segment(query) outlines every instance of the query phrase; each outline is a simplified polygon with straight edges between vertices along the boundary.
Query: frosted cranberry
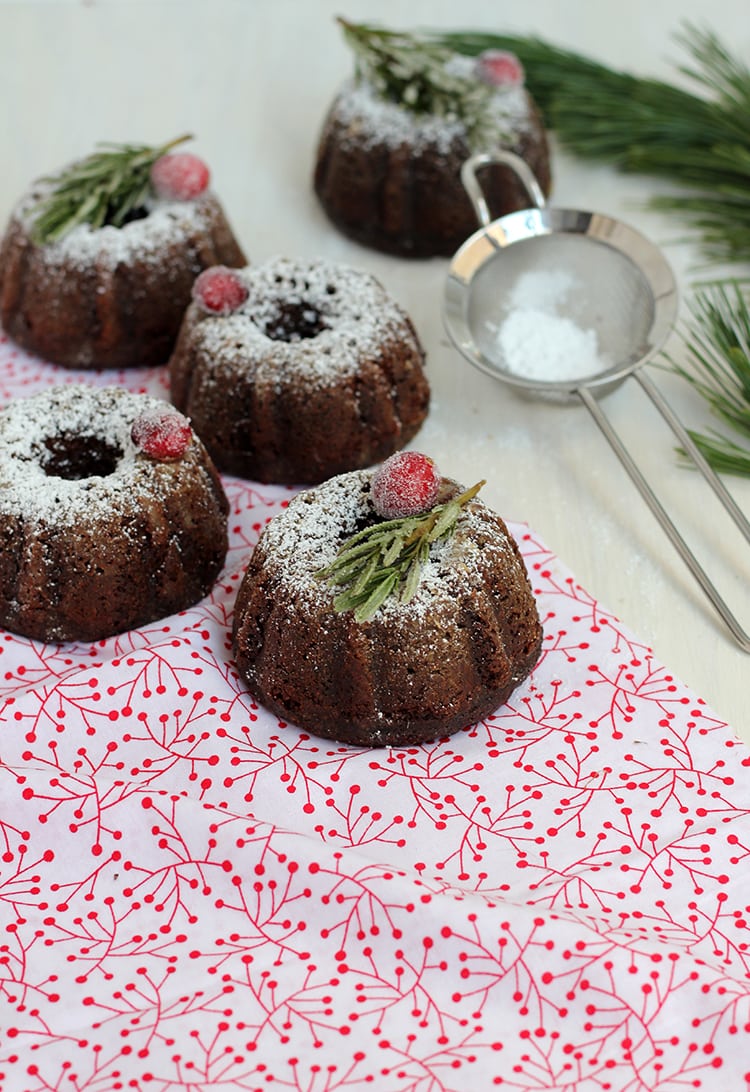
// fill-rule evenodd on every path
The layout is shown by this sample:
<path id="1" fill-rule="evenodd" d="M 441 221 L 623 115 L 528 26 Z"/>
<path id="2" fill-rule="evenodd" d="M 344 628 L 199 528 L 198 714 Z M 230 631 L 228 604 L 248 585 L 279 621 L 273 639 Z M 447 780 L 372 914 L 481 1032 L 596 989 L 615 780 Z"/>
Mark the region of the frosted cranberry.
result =
<path id="1" fill-rule="evenodd" d="M 523 85 L 525 78 L 523 66 L 517 56 L 509 51 L 497 50 L 487 50 L 478 56 L 476 68 L 479 78 L 484 82 L 493 86 L 502 87 L 515 87 Z"/>
<path id="2" fill-rule="evenodd" d="M 222 266 L 214 266 L 205 270 L 197 277 L 192 290 L 192 297 L 203 309 L 212 314 L 227 315 L 234 311 L 247 299 L 248 293 L 247 287 L 235 270 Z"/>
<path id="3" fill-rule="evenodd" d="M 165 155 L 156 160 L 151 169 L 151 182 L 154 189 L 159 196 L 170 199 L 183 200 L 194 199 L 205 191 L 209 183 L 210 173 L 206 164 L 199 157 L 185 152 Z"/>
<path id="4" fill-rule="evenodd" d="M 386 519 L 391 519 L 417 515 L 427 511 L 435 504 L 440 487 L 441 477 L 432 459 L 423 454 L 415 452 L 398 452 L 386 460 L 373 475 L 371 489 L 373 504 L 378 515 Z"/>
<path id="5" fill-rule="evenodd" d="M 189 420 L 175 410 L 157 410 L 146 411 L 136 418 L 131 428 L 131 438 L 136 447 L 151 458 L 160 461 L 170 461 L 178 459 L 184 454 L 192 440 L 192 432 Z"/>

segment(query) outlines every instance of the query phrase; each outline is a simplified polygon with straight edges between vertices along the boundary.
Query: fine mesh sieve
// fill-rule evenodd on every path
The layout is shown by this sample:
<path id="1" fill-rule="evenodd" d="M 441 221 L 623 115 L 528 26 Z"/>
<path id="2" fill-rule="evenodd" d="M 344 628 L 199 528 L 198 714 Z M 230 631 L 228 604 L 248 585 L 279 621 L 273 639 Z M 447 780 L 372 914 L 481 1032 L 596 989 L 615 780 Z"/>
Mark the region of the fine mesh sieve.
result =
<path id="1" fill-rule="evenodd" d="M 659 391 L 639 368 L 662 346 L 674 324 L 677 312 L 677 293 L 673 274 L 661 251 L 637 231 L 622 222 L 597 213 L 548 207 L 538 182 L 526 162 L 510 152 L 475 155 L 463 164 L 462 179 L 481 226 L 453 256 L 444 292 L 443 315 L 448 334 L 461 355 L 480 370 L 530 396 L 559 401 L 579 400 L 584 404 L 688 568 L 743 650 L 750 653 L 750 639 L 688 546 L 599 405 L 598 398 L 631 375 L 649 397 L 748 541 L 750 524 Z M 490 165 L 503 165 L 517 172 L 533 203 L 530 207 L 492 221 L 477 174 Z M 551 357 L 555 365 L 552 376 L 544 369 Z"/>

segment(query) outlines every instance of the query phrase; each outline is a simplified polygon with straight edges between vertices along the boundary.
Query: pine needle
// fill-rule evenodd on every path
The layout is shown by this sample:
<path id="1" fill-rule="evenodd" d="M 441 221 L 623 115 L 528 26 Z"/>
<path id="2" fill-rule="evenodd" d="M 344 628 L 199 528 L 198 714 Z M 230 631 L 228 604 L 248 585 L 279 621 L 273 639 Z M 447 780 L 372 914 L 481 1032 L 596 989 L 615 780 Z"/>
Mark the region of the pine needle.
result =
<path id="1" fill-rule="evenodd" d="M 747 283 L 734 280 L 717 282 L 699 289 L 691 302 L 691 319 L 683 336 L 688 361 L 687 366 L 669 359 L 674 371 L 693 386 L 705 400 L 715 415 L 746 437 L 750 437 L 750 294 Z M 750 477 L 750 448 L 711 430 L 705 434 L 691 431 L 691 436 L 712 466 L 717 470 Z"/>
<path id="2" fill-rule="evenodd" d="M 653 207 L 679 214 L 698 231 L 707 256 L 712 260 L 736 262 L 750 257 L 750 70 L 730 54 L 714 35 L 686 24 L 677 40 L 692 59 L 678 70 L 695 82 L 701 93 L 693 93 L 662 80 L 639 77 L 612 69 L 571 50 L 553 46 L 537 38 L 461 31 L 428 35 L 435 42 L 471 56 L 491 47 L 515 51 L 526 69 L 528 87 L 563 145 L 576 155 L 603 161 L 621 170 L 656 175 L 677 183 L 679 191 L 653 198 Z"/>

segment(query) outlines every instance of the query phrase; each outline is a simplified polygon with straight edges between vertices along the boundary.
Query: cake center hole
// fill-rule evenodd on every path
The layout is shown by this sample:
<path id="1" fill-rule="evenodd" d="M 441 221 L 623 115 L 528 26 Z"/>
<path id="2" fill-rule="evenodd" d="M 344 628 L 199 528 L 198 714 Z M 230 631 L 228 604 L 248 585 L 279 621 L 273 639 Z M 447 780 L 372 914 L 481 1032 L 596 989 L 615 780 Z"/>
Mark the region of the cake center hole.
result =
<path id="1" fill-rule="evenodd" d="M 143 219 L 149 216 L 149 210 L 144 206 L 139 206 L 128 211 L 128 212 L 123 219 L 120 226 L 124 226 L 128 223 Z"/>
<path id="2" fill-rule="evenodd" d="M 264 333 L 269 339 L 287 342 L 295 342 L 315 337 L 327 328 L 327 324 L 318 310 L 312 305 L 302 302 L 278 302 L 272 314 L 265 321 L 263 328 Z"/>
<path id="3" fill-rule="evenodd" d="M 80 480 L 96 476 L 105 477 L 113 473 L 122 457 L 122 452 L 117 446 L 98 437 L 63 434 L 47 438 L 44 445 L 46 450 L 42 460 L 42 467 L 47 475 L 68 480 Z"/>

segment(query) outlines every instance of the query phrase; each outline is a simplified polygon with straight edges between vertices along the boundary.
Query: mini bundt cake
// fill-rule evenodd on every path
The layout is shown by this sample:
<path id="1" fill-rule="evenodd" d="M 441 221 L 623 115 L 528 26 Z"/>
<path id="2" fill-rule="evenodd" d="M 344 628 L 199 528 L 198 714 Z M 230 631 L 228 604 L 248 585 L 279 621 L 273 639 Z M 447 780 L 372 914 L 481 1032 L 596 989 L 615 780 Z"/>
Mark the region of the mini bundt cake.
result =
<path id="1" fill-rule="evenodd" d="M 478 487 L 461 494 L 455 482 L 441 479 L 436 504 L 417 522 L 408 515 L 382 524 L 377 512 L 376 478 L 388 469 L 390 459 L 377 471 L 350 472 L 297 495 L 265 528 L 254 551 L 237 597 L 233 631 L 235 663 L 251 694 L 276 715 L 316 735 L 360 746 L 413 745 L 455 732 L 493 713 L 532 669 L 540 655 L 542 629 L 523 560 L 504 522 L 474 496 Z M 400 537 L 401 554 L 387 553 L 393 533 Z M 365 573 L 374 550 L 380 560 Z M 408 505 L 383 511 L 410 511 Z M 399 566 L 404 580 L 392 576 Z M 333 586 L 350 582 L 343 592 Z M 338 554 L 343 544 L 351 553 Z"/>
<path id="2" fill-rule="evenodd" d="M 11 402 L 0 414 L 0 627 L 41 641 L 93 641 L 146 624 L 191 606 L 209 592 L 224 563 L 227 547 L 227 499 L 209 456 L 186 420 L 164 401 L 119 389 L 74 385 L 54 388 Z"/>
<path id="3" fill-rule="evenodd" d="M 125 146 L 99 152 L 34 185 L 13 211 L 0 245 L 0 321 L 7 335 L 24 348 L 48 361 L 70 368 L 119 368 L 167 363 L 196 277 L 206 267 L 219 263 L 229 266 L 243 266 L 246 261 L 216 197 L 208 189 L 208 171 L 202 161 L 187 153 L 160 154 L 170 145 L 160 149 Z"/>
<path id="4" fill-rule="evenodd" d="M 169 367 L 172 402 L 190 417 L 219 470 L 257 481 L 281 483 L 315 483 L 341 472 L 373 465 L 403 446 L 416 434 L 429 409 L 429 386 L 423 370 L 424 352 L 410 320 L 372 275 L 325 261 L 278 258 L 243 270 L 209 269 L 196 280 L 193 304 L 188 308 Z"/>
<path id="5" fill-rule="evenodd" d="M 546 194 L 550 186 L 549 151 L 539 111 L 523 85 L 523 71 L 515 56 L 493 52 L 475 59 L 422 43 L 409 36 L 344 23 L 345 33 L 357 56 L 357 75 L 338 92 L 321 129 L 314 172 L 314 188 L 327 216 L 340 231 L 363 245 L 405 257 L 451 256 L 479 225 L 460 178 L 461 164 L 475 152 L 511 151 L 525 159 Z M 513 170 L 495 164 L 481 170 L 480 179 L 491 214 L 495 217 L 529 206 L 529 196 Z"/>

